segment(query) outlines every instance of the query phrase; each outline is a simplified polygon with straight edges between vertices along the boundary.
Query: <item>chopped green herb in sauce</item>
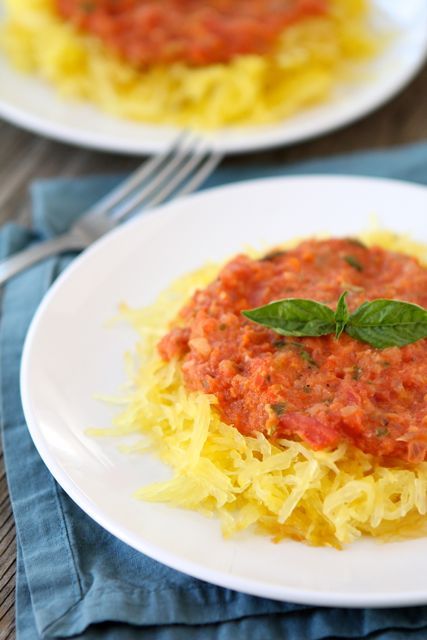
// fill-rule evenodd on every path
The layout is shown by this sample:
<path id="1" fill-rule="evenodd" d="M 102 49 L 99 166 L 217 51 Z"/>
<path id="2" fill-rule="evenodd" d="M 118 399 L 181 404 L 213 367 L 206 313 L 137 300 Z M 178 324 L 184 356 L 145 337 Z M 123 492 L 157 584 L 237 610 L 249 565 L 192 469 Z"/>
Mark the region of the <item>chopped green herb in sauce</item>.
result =
<path id="1" fill-rule="evenodd" d="M 283 402 L 278 402 L 280 403 L 274 403 L 270 405 L 272 410 L 277 416 L 282 416 L 285 412 L 287 407 L 287 403 Z"/>
<path id="2" fill-rule="evenodd" d="M 306 361 L 309 365 L 316 367 L 318 367 L 319 366 L 310 353 L 304 348 L 300 348 L 299 350 L 299 354 L 302 359 Z"/>
<path id="3" fill-rule="evenodd" d="M 304 344 L 294 341 L 290 341 L 283 339 L 278 339 L 273 342 L 273 346 L 279 349 L 281 349 L 289 347 L 297 349 L 299 354 L 301 358 L 307 362 L 312 366 L 318 367 L 318 363 L 314 359 L 310 353 L 303 345 Z"/>
<path id="4" fill-rule="evenodd" d="M 95 3 L 90 1 L 85 1 L 87 2 L 82 2 L 80 5 L 80 10 L 87 14 L 88 14 L 92 13 L 95 9 L 96 8 L 96 4 Z"/>
<path id="5" fill-rule="evenodd" d="M 275 250 L 268 253 L 261 258 L 260 257 L 260 261 L 271 261 L 283 256 L 287 253 L 283 250 Z"/>
<path id="6" fill-rule="evenodd" d="M 357 381 L 360 380 L 362 374 L 362 370 L 359 366 L 355 365 L 353 368 L 352 377 L 352 379 Z"/>
<path id="7" fill-rule="evenodd" d="M 355 246 L 365 249 L 367 249 L 367 247 L 360 239 L 352 237 L 348 237 L 350 238 L 347 238 L 347 241 Z"/>
<path id="8" fill-rule="evenodd" d="M 379 438 L 389 435 L 389 431 L 386 427 L 382 427 L 377 429 L 376 429 L 375 433 L 376 437 L 380 437 Z"/>
<path id="9" fill-rule="evenodd" d="M 344 257 L 344 260 L 352 267 L 356 270 L 360 272 L 362 272 L 364 269 L 363 265 L 362 265 L 358 259 L 353 256 L 349 255 L 348 255 Z"/>
<path id="10" fill-rule="evenodd" d="M 287 341 L 283 339 L 280 339 L 273 342 L 273 346 L 280 349 L 281 348 L 286 347 L 287 343 Z"/>

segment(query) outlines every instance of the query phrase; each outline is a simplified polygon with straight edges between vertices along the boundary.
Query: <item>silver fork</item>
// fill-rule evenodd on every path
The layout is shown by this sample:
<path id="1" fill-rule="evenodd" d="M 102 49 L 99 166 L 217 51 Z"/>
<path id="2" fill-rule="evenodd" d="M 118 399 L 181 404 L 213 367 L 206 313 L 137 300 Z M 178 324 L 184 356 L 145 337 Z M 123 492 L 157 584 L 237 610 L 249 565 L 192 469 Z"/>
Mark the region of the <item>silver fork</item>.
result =
<path id="1" fill-rule="evenodd" d="M 223 157 L 219 152 L 212 151 L 205 142 L 188 133 L 183 133 L 169 150 L 144 162 L 140 167 L 118 186 L 83 214 L 67 232 L 52 239 L 39 243 L 0 262 L 0 285 L 29 266 L 49 256 L 72 250 L 82 250 L 143 207 L 151 208 L 170 199 L 174 199 L 193 192 L 214 170 Z"/>

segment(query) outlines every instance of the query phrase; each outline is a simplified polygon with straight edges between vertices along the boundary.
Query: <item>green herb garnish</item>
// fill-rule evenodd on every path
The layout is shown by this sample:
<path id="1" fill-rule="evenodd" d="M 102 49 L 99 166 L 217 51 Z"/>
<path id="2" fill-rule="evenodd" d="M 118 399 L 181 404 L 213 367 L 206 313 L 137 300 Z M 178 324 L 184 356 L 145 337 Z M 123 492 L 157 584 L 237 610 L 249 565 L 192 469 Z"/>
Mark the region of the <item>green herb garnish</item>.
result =
<path id="1" fill-rule="evenodd" d="M 362 272 L 364 269 L 363 265 L 362 265 L 358 259 L 351 255 L 344 256 L 344 260 L 352 267 L 356 270 L 360 272 Z"/>
<path id="2" fill-rule="evenodd" d="M 334 317 L 336 325 L 335 330 L 335 334 L 338 339 L 343 332 L 350 318 L 350 315 L 346 301 L 346 298 L 349 292 L 345 291 L 340 297 L 338 301 L 336 311 Z"/>
<path id="3" fill-rule="evenodd" d="M 281 335 L 300 337 L 303 336 L 319 336 L 329 334 L 335 332 L 335 317 L 334 313 L 328 306 L 311 300 L 293 298 L 289 298 L 270 303 L 264 306 L 241 312 L 248 318 L 258 323 L 271 328 Z"/>
<path id="4" fill-rule="evenodd" d="M 243 311 L 243 315 L 255 322 L 272 329 L 280 335 L 300 337 L 316 337 L 335 333 L 338 339 L 343 332 L 356 339 L 380 349 L 393 346 L 401 347 L 427 337 L 427 310 L 416 304 L 395 300 L 379 299 L 364 303 L 350 315 L 346 300 L 347 292 L 343 292 L 339 300 L 335 312 L 326 305 L 312 300 L 293 298 L 283 299 L 251 310 Z"/>

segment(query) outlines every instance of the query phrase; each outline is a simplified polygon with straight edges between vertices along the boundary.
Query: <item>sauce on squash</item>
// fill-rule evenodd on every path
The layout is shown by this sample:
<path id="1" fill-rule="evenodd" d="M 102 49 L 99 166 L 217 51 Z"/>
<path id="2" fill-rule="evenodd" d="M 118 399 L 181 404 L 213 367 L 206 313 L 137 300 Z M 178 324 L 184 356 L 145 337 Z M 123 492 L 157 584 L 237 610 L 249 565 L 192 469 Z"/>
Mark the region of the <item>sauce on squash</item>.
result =
<path id="1" fill-rule="evenodd" d="M 159 343 L 160 354 L 166 360 L 176 357 L 181 358 L 184 381 L 188 389 L 216 395 L 221 418 L 248 436 L 262 431 L 268 438 L 285 438 L 304 441 L 314 449 L 334 447 L 344 440 L 380 458 L 417 462 L 427 459 L 427 339 L 400 348 L 395 347 L 379 350 L 343 334 L 338 340 L 333 336 L 310 338 L 284 337 L 245 318 L 240 312 L 286 297 L 310 298 L 329 305 L 334 309 L 341 292 L 349 290 L 348 304 L 351 311 L 365 301 L 377 298 L 400 299 L 427 307 L 427 270 L 414 258 L 375 247 L 369 249 L 353 239 L 332 239 L 323 241 L 309 240 L 286 252 L 276 251 L 259 260 L 239 255 L 225 265 L 214 282 L 203 290 L 197 291 L 181 312 L 176 324 Z"/>
<path id="2" fill-rule="evenodd" d="M 196 66 L 228 62 L 238 55 L 249 54 L 263 54 L 270 51 L 282 31 L 289 25 L 309 17 L 323 15 L 328 11 L 328 0 L 117 0 L 56 0 L 57 8 L 61 16 L 82 30 L 100 38 L 108 48 L 138 67 L 159 64 L 168 64 L 179 61 Z"/>

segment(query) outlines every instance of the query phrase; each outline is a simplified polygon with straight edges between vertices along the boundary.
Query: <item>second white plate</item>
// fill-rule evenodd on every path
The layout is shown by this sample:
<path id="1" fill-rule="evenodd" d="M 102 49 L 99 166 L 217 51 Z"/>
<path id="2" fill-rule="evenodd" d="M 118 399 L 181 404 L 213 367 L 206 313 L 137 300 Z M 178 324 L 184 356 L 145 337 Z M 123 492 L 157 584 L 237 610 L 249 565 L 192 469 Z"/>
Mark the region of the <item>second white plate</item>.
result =
<path id="1" fill-rule="evenodd" d="M 338 86 L 333 96 L 328 102 L 306 110 L 281 122 L 266 126 L 248 127 L 233 127 L 221 130 L 210 136 L 212 144 L 218 150 L 228 153 L 239 153 L 298 142 L 327 132 L 349 123 L 369 113 L 387 101 L 406 85 L 419 69 L 425 58 L 427 47 L 427 1 L 420 0 L 373 0 L 375 16 L 374 20 L 395 34 L 393 40 L 378 57 L 360 66 L 363 81 L 344 83 Z M 63 99 L 57 95 L 51 87 L 37 78 L 21 74 L 11 67 L 4 57 L 0 57 L 0 116 L 20 126 L 46 136 L 81 146 L 136 155 L 159 152 L 167 148 L 176 135 L 176 129 L 170 127 L 150 126 L 111 117 L 85 103 Z"/>

